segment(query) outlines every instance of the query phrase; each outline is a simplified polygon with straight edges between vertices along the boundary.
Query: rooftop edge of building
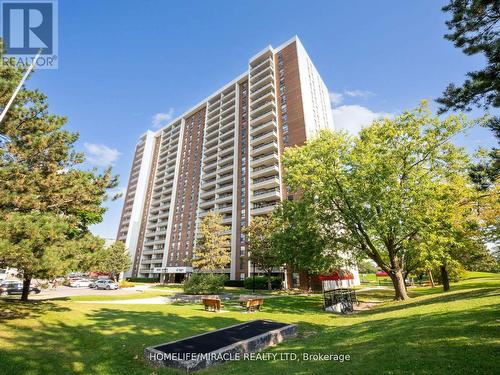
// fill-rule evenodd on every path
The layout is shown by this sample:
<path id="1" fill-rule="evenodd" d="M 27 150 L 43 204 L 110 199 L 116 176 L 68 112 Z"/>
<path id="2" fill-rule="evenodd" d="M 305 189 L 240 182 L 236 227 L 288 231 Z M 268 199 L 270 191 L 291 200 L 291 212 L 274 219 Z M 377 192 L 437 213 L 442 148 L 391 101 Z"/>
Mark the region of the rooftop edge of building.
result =
<path id="1" fill-rule="evenodd" d="M 248 68 L 245 72 L 239 75 L 234 79 L 229 82 L 208 96 L 168 123 L 155 131 L 149 130 L 142 134 L 141 133 L 140 139 L 149 132 L 154 132 L 152 133 L 158 134 L 165 129 L 171 126 L 186 117 L 196 112 L 201 108 L 210 100 L 215 96 L 219 94 L 231 86 L 235 84 L 248 76 Z M 302 45 L 297 35 L 296 35 L 291 38 L 277 47 L 278 48 L 274 48 L 270 45 L 263 49 L 248 60 L 249 62 L 254 60 L 264 53 L 271 51 L 274 53 L 279 51 L 286 47 L 294 42 L 296 42 L 301 45 Z"/>

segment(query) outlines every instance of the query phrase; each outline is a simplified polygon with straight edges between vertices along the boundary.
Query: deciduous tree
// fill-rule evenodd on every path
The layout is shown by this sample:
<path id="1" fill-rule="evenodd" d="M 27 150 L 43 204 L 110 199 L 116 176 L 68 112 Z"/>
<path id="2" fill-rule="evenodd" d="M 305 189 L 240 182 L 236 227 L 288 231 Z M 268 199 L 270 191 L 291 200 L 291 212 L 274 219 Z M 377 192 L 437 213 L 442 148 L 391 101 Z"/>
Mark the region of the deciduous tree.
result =
<path id="1" fill-rule="evenodd" d="M 246 242 L 246 249 L 249 255 L 249 259 L 258 267 L 266 272 L 268 283 L 268 290 L 272 290 L 271 279 L 273 268 L 283 265 L 276 248 L 273 244 L 273 236 L 276 230 L 276 226 L 274 221 L 271 216 L 258 216 L 253 218 L 249 226 L 245 228 Z"/>
<path id="2" fill-rule="evenodd" d="M 284 162 L 286 183 L 295 191 L 301 191 L 304 198 L 314 202 L 319 222 L 329 226 L 330 245 L 339 250 L 354 249 L 371 259 L 390 276 L 394 285 L 396 300 L 407 299 L 404 277 L 405 257 L 408 251 L 420 251 L 420 241 L 438 228 L 442 229 L 444 218 L 461 210 L 462 196 L 458 191 L 468 191 L 466 166 L 468 159 L 464 152 L 452 144 L 451 138 L 471 124 L 462 116 L 450 116 L 442 120 L 431 115 L 425 104 L 394 118 L 374 121 L 372 125 L 361 130 L 357 137 L 353 137 L 344 132 L 322 132 L 319 138 L 311 141 L 301 148 L 291 148 L 285 154 Z"/>
<path id="3" fill-rule="evenodd" d="M 130 268 L 131 264 L 130 256 L 128 254 L 126 250 L 125 245 L 122 241 L 118 241 L 106 248 L 102 248 L 97 252 L 95 254 L 95 265 L 90 268 L 94 271 L 111 274 L 112 278 L 116 281 L 120 273 L 126 271 Z"/>
<path id="4" fill-rule="evenodd" d="M 273 239 L 273 243 L 279 254 L 281 260 L 288 270 L 300 272 L 307 276 L 307 288 L 311 290 L 311 279 L 313 275 L 318 275 L 323 272 L 327 272 L 344 265 L 346 256 L 350 254 L 350 249 L 343 247 L 343 252 L 339 252 L 332 248 L 332 244 L 329 240 L 328 233 L 331 228 L 329 223 L 323 221 L 319 213 L 321 209 L 314 195 L 309 193 L 301 195 L 300 199 L 283 201 L 274 214 L 276 225 L 276 229 Z"/>

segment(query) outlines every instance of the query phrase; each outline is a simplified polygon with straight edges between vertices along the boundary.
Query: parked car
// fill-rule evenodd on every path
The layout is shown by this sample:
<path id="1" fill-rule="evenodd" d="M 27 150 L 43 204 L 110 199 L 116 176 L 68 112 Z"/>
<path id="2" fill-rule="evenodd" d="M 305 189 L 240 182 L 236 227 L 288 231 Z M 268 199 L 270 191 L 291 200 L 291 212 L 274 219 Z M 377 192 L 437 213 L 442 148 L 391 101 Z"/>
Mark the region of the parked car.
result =
<path id="1" fill-rule="evenodd" d="M 78 279 L 70 282 L 70 286 L 73 287 L 87 287 L 90 285 L 91 281 L 86 279 Z"/>
<path id="2" fill-rule="evenodd" d="M 94 279 L 90 281 L 89 288 L 94 288 L 96 287 L 96 283 L 98 280 L 96 279 Z"/>
<path id="3" fill-rule="evenodd" d="M 23 286 L 22 282 L 16 281 L 3 281 L 0 285 L 0 296 L 11 295 L 22 294 Z M 31 294 L 33 293 L 38 294 L 42 291 L 38 288 L 34 287 L 30 287 L 29 293 Z"/>
<path id="4" fill-rule="evenodd" d="M 95 288 L 98 289 L 115 290 L 119 288 L 118 284 L 116 283 L 111 280 L 99 280 L 95 282 Z"/>

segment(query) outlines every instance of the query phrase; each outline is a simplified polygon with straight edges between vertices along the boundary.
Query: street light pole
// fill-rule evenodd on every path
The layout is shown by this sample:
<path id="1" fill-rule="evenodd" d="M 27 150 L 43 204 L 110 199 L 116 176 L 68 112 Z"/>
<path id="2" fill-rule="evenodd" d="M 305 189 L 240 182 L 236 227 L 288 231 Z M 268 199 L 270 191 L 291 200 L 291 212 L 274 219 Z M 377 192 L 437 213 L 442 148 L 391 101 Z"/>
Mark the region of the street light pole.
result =
<path id="1" fill-rule="evenodd" d="M 0 115 L 0 125 L 3 120 L 8 110 L 12 104 L 21 88 L 28 76 L 31 72 L 33 70 L 34 66 L 42 51 L 42 49 L 40 49 L 35 57 L 32 61 L 29 67 L 24 74 L 20 82 L 16 88 L 13 94 Z"/>
<path id="2" fill-rule="evenodd" d="M 253 294 L 255 294 L 255 274 L 256 270 L 255 266 L 255 262 L 251 262 L 253 263 Z"/>

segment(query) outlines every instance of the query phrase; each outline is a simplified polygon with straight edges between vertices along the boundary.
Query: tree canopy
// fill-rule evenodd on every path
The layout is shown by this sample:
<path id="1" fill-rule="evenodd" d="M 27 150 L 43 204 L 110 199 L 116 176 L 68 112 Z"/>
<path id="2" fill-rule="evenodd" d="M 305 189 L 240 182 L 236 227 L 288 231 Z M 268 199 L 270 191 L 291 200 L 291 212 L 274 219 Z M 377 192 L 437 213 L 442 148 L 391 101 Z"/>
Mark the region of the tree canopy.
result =
<path id="1" fill-rule="evenodd" d="M 268 290 L 272 290 L 271 279 L 273 268 L 281 266 L 283 262 L 280 257 L 279 253 L 273 243 L 273 239 L 276 229 L 275 222 L 272 217 L 267 215 L 254 217 L 250 223 L 245 229 L 246 241 L 246 249 L 249 255 L 249 259 L 259 268 L 266 272 L 268 280 Z"/>
<path id="2" fill-rule="evenodd" d="M 474 107 L 482 107 L 486 109 L 500 106 L 500 30 L 498 26 L 500 19 L 500 6 L 497 0 L 451 0 L 447 5 L 443 7 L 443 11 L 451 13 L 451 19 L 445 22 L 450 32 L 444 37 L 453 42 L 456 47 L 462 49 L 465 54 L 470 55 L 482 54 L 486 59 L 486 65 L 483 69 L 467 73 L 467 78 L 461 86 L 450 84 L 444 92 L 442 97 L 437 100 L 441 107 L 441 113 L 450 110 L 470 110 Z M 497 117 L 492 122 L 498 131 L 499 122 Z"/>
<path id="3" fill-rule="evenodd" d="M 323 131 L 318 138 L 308 142 L 304 147 L 287 149 L 284 156 L 285 182 L 293 191 L 301 194 L 301 199 L 315 217 L 316 221 L 326 226 L 323 232 L 328 239 L 329 247 L 338 251 L 352 251 L 368 257 L 390 276 L 395 287 L 395 299 L 408 299 L 404 282 L 404 273 L 408 255 L 418 260 L 426 250 L 431 255 L 437 244 L 452 241 L 447 231 L 454 223 L 453 218 L 466 216 L 470 207 L 466 203 L 474 192 L 470 187 L 467 172 L 468 159 L 466 153 L 451 142 L 452 137 L 473 124 L 463 116 L 452 115 L 442 120 L 431 115 L 424 102 L 417 108 L 394 118 L 374 121 L 372 125 L 361 130 L 358 136 L 354 137 L 344 132 Z"/>

